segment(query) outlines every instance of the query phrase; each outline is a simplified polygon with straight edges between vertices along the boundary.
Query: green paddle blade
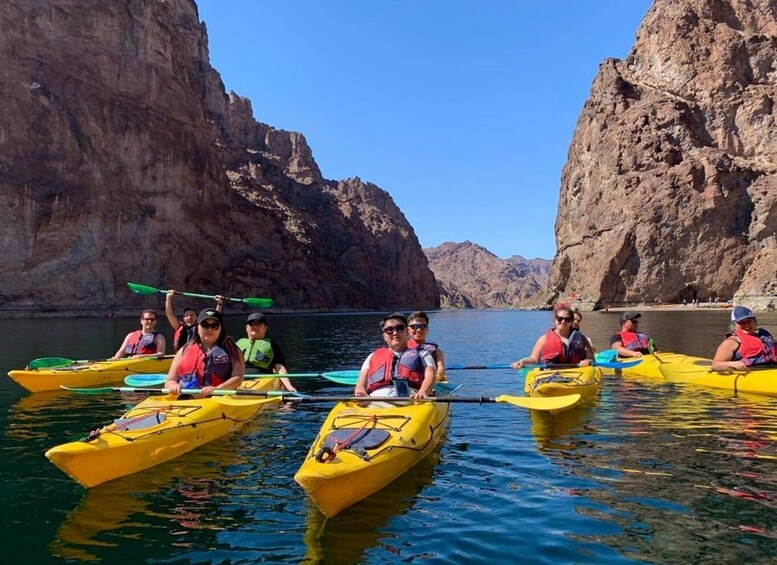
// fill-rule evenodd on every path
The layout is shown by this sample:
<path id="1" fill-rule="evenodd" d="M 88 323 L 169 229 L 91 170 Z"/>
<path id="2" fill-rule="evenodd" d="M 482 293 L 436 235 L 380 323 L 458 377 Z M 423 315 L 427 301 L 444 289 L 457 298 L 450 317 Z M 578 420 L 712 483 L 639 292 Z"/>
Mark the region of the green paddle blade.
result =
<path id="1" fill-rule="evenodd" d="M 269 308 L 274 304 L 274 300 L 269 298 L 245 298 L 241 301 L 249 306 L 256 308 Z"/>
<path id="2" fill-rule="evenodd" d="M 146 296 L 155 294 L 160 291 L 153 287 L 148 286 L 135 283 L 128 282 L 127 285 L 131 291 L 137 294 Z"/>
<path id="3" fill-rule="evenodd" d="M 78 361 L 65 358 L 53 357 L 46 357 L 32 360 L 27 366 L 28 369 L 35 369 L 52 368 L 63 367 L 78 363 Z"/>

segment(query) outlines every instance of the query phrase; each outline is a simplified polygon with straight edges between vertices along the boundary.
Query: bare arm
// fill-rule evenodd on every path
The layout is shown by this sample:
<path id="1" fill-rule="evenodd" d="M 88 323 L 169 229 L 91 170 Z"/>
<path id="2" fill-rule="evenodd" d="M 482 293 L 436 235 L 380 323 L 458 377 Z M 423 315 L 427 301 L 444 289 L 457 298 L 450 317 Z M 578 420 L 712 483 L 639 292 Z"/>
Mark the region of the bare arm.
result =
<path id="1" fill-rule="evenodd" d="M 734 339 L 729 337 L 720 344 L 713 359 L 711 369 L 718 371 L 727 369 L 748 370 L 747 365 L 741 360 L 733 360 L 735 353 L 739 346 L 738 342 Z"/>
<path id="2" fill-rule="evenodd" d="M 428 396 L 431 392 L 433 388 L 436 381 L 436 372 L 435 367 L 431 366 L 426 366 L 424 373 L 424 380 L 420 389 L 416 392 L 411 395 L 411 398 L 424 398 Z"/>
<path id="3" fill-rule="evenodd" d="M 541 360 L 541 355 L 542 349 L 544 345 L 545 340 L 545 336 L 544 334 L 537 340 L 530 356 L 524 358 L 512 364 L 511 367 L 515 369 L 519 369 L 523 368 L 526 364 L 532 363 L 539 364 Z"/>
<path id="4" fill-rule="evenodd" d="M 120 359 L 124 357 L 125 357 L 125 350 L 127 346 L 129 338 L 131 334 L 128 334 L 125 338 L 120 347 L 117 351 L 112 358 L 113 359 Z"/>
<path id="5" fill-rule="evenodd" d="M 594 363 L 594 354 L 593 349 L 586 337 L 586 359 L 580 362 L 579 365 L 580 367 L 589 366 Z"/>
<path id="6" fill-rule="evenodd" d="M 437 356 L 436 369 L 436 376 L 438 381 L 445 380 L 446 376 L 445 367 L 445 358 L 444 354 L 442 350 L 438 348 L 435 352 Z"/>
<path id="7" fill-rule="evenodd" d="M 172 303 L 172 299 L 175 291 L 173 290 L 168 290 L 166 296 L 165 307 L 165 311 L 166 317 L 173 330 L 175 331 L 182 325 L 179 319 L 175 316 Z"/>
<path id="8" fill-rule="evenodd" d="M 180 394 L 181 389 L 178 376 L 178 368 L 184 349 L 182 348 L 175 355 L 167 375 L 167 379 L 163 387 L 168 389 L 170 393 L 176 395 Z"/>
<path id="9" fill-rule="evenodd" d="M 282 377 L 280 379 L 283 385 L 286 390 L 292 392 L 296 392 L 296 388 L 292 384 L 288 378 Z M 287 369 L 285 365 L 278 363 L 273 368 L 274 372 L 279 375 L 284 375 L 288 373 Z"/>

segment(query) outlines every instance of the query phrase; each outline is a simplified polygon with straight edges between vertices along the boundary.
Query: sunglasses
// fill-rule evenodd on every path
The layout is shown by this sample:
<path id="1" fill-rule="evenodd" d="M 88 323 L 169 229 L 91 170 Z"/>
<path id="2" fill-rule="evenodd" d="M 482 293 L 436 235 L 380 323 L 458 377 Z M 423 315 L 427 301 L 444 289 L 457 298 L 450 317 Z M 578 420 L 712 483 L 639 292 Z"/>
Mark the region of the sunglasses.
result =
<path id="1" fill-rule="evenodd" d="M 146 317 L 142 318 L 143 321 L 147 321 L 154 322 L 156 321 L 156 318 L 144 318 Z"/>
<path id="2" fill-rule="evenodd" d="M 383 328 L 382 332 L 391 335 L 389 334 L 399 333 L 405 330 L 406 326 L 402 324 L 398 324 L 400 325 L 388 326 Z"/>
<path id="3" fill-rule="evenodd" d="M 210 323 L 206 321 L 200 323 L 200 326 L 204 329 L 219 329 L 222 325 L 218 322 L 214 322 Z"/>
<path id="4" fill-rule="evenodd" d="M 572 317 L 568 317 L 556 316 L 555 318 L 557 322 L 565 322 L 570 323 L 574 320 L 573 319 Z"/>
<path id="5" fill-rule="evenodd" d="M 420 323 L 418 324 L 410 324 L 409 327 L 410 328 L 414 330 L 424 330 L 428 329 L 428 325 L 426 324 Z"/>

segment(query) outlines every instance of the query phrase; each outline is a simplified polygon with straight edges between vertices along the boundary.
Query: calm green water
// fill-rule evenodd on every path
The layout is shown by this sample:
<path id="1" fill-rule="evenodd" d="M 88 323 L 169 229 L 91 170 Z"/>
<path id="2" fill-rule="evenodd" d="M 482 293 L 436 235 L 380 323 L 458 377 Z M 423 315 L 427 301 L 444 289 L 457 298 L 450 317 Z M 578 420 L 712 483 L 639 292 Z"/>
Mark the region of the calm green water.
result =
<path id="1" fill-rule="evenodd" d="M 447 438 L 436 453 L 379 494 L 327 521 L 312 506 L 292 479 L 329 408 L 323 405 L 296 407 L 265 414 L 245 430 L 157 468 L 86 491 L 70 480 L 42 456 L 47 447 L 81 437 L 129 407 L 133 400 L 112 395 L 95 397 L 52 393 L 28 394 L 7 378 L 1 378 L 0 493 L 3 503 L 1 528 L 5 562 L 253 563 L 258 562 L 358 563 L 514 561 L 558 563 L 647 562 L 665 563 L 772 562 L 777 558 L 777 399 L 737 397 L 719 392 L 608 377 L 597 403 L 552 418 L 504 405 L 455 405 Z M 528 353 L 537 336 L 549 325 L 549 312 L 433 312 L 431 337 L 443 345 L 450 364 L 507 363 Z M 273 317 L 269 334 L 282 344 L 293 372 L 355 368 L 380 341 L 376 315 L 328 315 Z M 39 356 L 96 357 L 111 355 L 127 332 L 137 324 L 134 320 L 1 320 L 0 368 L 3 373 Z M 681 312 L 644 313 L 642 330 L 653 335 L 664 349 L 710 357 L 725 330 L 728 313 L 688 309 Z M 523 387 L 512 370 L 451 372 L 463 395 L 519 393 Z M 582 328 L 601 349 L 617 327 L 617 313 L 587 313 Z M 299 381 L 300 390 L 324 394 L 345 392 L 324 382 Z M 777 331 L 777 314 L 760 316 L 760 324 Z M 233 318 L 228 325 L 241 332 L 242 319 Z"/>

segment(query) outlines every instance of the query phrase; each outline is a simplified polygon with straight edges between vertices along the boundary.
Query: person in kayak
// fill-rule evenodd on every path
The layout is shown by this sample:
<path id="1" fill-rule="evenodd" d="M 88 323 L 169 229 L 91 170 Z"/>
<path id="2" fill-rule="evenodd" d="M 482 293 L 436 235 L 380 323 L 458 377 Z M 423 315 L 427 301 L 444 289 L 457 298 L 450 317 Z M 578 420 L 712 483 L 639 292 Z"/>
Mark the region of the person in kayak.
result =
<path id="1" fill-rule="evenodd" d="M 732 310 L 731 319 L 733 326 L 733 332 L 729 334 L 718 347 L 712 363 L 711 368 L 717 371 L 728 369 L 745 370 L 753 366 L 760 366 L 777 365 L 777 342 L 767 330 L 757 327 L 757 320 L 751 309 L 744 306 L 737 306 Z"/>
<path id="2" fill-rule="evenodd" d="M 641 313 L 627 311 L 622 313 L 620 319 L 621 331 L 611 336 L 610 340 L 611 348 L 617 351 L 619 357 L 640 357 L 650 353 L 650 337 L 645 334 L 638 331 L 639 318 L 641 317 Z"/>
<path id="3" fill-rule="evenodd" d="M 436 377 L 439 382 L 445 380 L 445 357 L 443 352 L 436 343 L 425 341 L 428 335 L 429 319 L 427 314 L 422 311 L 415 311 L 408 317 L 408 327 L 409 339 L 407 345 L 408 348 L 420 348 L 429 351 L 431 354 L 436 366 Z"/>
<path id="4" fill-rule="evenodd" d="M 558 303 L 553 307 L 554 327 L 538 338 L 532 351 L 531 355 L 513 363 L 511 368 L 520 369 L 529 364 L 544 364 L 548 366 L 566 364 L 577 365 L 581 367 L 591 365 L 594 360 L 594 354 L 587 337 L 577 330 L 573 329 L 574 316 L 571 307 L 565 303 Z"/>
<path id="5" fill-rule="evenodd" d="M 200 388 L 203 396 L 211 396 L 214 389 L 237 389 L 242 382 L 245 369 L 244 357 L 232 339 L 227 336 L 221 312 L 213 308 L 202 310 L 197 319 L 197 332 L 192 341 L 184 345 L 176 354 L 173 360 L 164 385 L 172 394 L 179 394 L 187 389 Z"/>
<path id="6" fill-rule="evenodd" d="M 244 356 L 247 369 L 251 369 L 260 374 L 278 374 L 285 389 L 292 392 L 297 392 L 289 380 L 281 375 L 288 373 L 285 363 L 285 359 L 279 345 L 265 336 L 268 330 L 268 321 L 264 314 L 256 312 L 249 315 L 246 322 L 246 331 L 247 337 L 239 339 L 236 344 Z"/>
<path id="7" fill-rule="evenodd" d="M 436 365 L 429 350 L 408 347 L 407 318 L 400 313 L 392 313 L 382 319 L 380 326 L 386 347 L 375 350 L 366 358 L 361 368 L 354 392 L 354 396 L 424 398 L 432 393 L 436 378 Z"/>
<path id="8" fill-rule="evenodd" d="M 140 318 L 141 330 L 136 330 L 127 334 L 120 347 L 111 359 L 118 359 L 128 357 L 132 358 L 153 357 L 157 357 L 162 358 L 165 353 L 166 344 L 164 336 L 160 333 L 156 331 L 157 317 L 156 311 L 152 309 L 147 309 L 142 312 Z"/>
<path id="9" fill-rule="evenodd" d="M 173 351 L 176 352 L 185 344 L 193 339 L 196 334 L 197 328 L 197 311 L 190 306 L 184 307 L 182 318 L 179 320 L 175 315 L 172 302 L 175 290 L 171 289 L 166 292 L 165 312 L 166 317 L 174 332 L 173 339 Z M 215 309 L 220 312 L 223 312 L 223 296 L 216 294 L 215 299 L 216 305 Z"/>
<path id="10" fill-rule="evenodd" d="M 574 319 L 572 325 L 573 330 L 580 332 L 581 330 L 581 325 L 583 317 L 579 309 L 576 308 L 572 311 Z M 596 353 L 596 349 L 593 344 L 590 338 L 587 335 L 586 337 L 593 352 Z"/>

